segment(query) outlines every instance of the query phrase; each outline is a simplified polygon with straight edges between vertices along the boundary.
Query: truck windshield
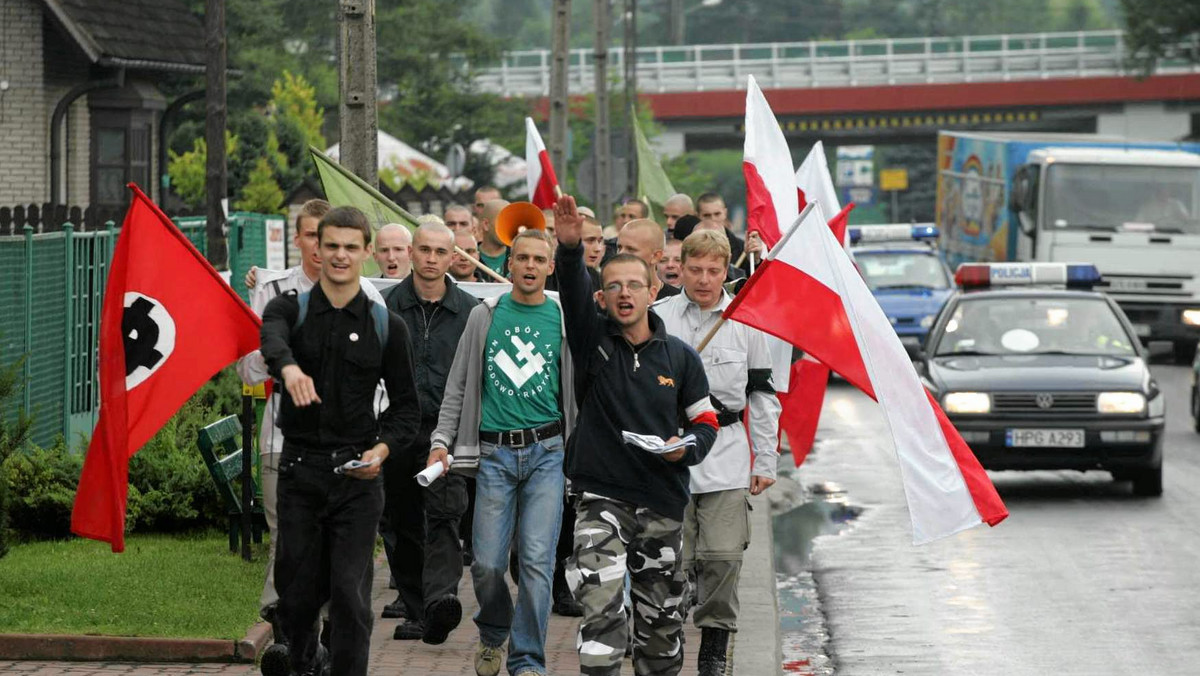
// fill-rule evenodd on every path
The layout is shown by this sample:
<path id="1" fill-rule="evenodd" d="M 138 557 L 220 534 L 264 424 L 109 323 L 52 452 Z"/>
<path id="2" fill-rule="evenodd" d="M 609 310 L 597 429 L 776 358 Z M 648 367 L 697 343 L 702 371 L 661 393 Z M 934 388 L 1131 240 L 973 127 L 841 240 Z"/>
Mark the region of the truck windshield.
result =
<path id="1" fill-rule="evenodd" d="M 949 279 L 941 262 L 934 253 L 912 252 L 856 252 L 853 257 L 865 281 L 872 291 L 895 289 L 945 289 L 949 287 Z"/>
<path id="2" fill-rule="evenodd" d="M 1048 167 L 1044 196 L 1045 204 L 1045 228 L 1049 230 L 1066 229 L 1118 230 L 1135 229 L 1172 233 L 1200 234 L 1200 213 L 1197 202 L 1200 191 L 1200 169 L 1175 167 L 1071 164 L 1055 163 Z"/>
<path id="3" fill-rule="evenodd" d="M 962 298 L 954 310 L 932 352 L 938 357 L 965 353 L 991 355 L 1065 354 L 1127 356 L 1135 354 L 1134 344 L 1109 305 L 1101 299 L 1057 297 L 1033 298 Z"/>

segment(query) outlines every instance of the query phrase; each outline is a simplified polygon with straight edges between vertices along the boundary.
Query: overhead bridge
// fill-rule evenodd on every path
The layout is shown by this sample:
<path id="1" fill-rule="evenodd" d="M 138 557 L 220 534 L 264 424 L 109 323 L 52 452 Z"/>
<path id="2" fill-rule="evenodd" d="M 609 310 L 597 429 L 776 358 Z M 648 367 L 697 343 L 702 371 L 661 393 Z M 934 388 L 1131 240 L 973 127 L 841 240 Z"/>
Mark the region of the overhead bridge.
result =
<path id="1" fill-rule="evenodd" d="M 790 136 L 841 137 L 849 141 L 878 140 L 880 136 L 925 136 L 941 128 L 997 128 L 1090 131 L 1165 138 L 1189 135 L 1200 100 L 1200 65 L 1187 56 L 1200 54 L 1200 42 L 1176 47 L 1177 57 L 1160 59 L 1147 74 L 1136 71 L 1122 30 L 951 37 L 642 47 L 637 50 L 637 90 L 667 130 L 663 140 L 669 152 L 686 148 L 727 146 L 738 143 L 747 77 L 754 75 Z M 509 97 L 546 98 L 549 91 L 551 58 L 548 50 L 506 52 L 498 64 L 474 70 L 477 88 Z M 593 92 L 595 61 L 592 49 L 575 49 L 569 54 L 568 87 L 572 96 Z M 619 82 L 624 70 L 624 50 L 610 49 L 608 55 L 610 80 Z"/>

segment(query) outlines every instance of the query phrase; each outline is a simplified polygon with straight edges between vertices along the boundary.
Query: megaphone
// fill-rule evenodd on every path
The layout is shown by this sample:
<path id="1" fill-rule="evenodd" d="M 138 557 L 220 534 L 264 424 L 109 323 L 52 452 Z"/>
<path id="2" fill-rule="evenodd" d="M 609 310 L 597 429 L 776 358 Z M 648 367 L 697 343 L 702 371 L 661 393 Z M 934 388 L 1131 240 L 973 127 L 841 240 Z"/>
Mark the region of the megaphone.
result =
<path id="1" fill-rule="evenodd" d="M 527 229 L 546 230 L 546 223 L 542 210 L 530 202 L 514 202 L 503 208 L 496 218 L 495 229 L 497 238 L 507 246 L 511 247 L 513 241 L 519 233 Z"/>

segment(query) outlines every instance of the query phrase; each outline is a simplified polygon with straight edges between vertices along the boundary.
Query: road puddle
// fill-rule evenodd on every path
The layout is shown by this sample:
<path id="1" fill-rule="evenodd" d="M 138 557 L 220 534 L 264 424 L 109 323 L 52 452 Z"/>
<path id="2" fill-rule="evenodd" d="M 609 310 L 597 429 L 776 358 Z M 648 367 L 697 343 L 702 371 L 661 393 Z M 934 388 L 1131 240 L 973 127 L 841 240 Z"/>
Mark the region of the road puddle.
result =
<path id="1" fill-rule="evenodd" d="M 775 565 L 780 616 L 784 673 L 811 676 L 827 676 L 834 673 L 833 664 L 824 650 L 828 637 L 810 564 L 813 541 L 818 536 L 838 534 L 846 529 L 861 512 L 861 508 L 849 503 L 845 491 L 835 484 L 828 482 L 809 486 L 802 493 L 803 498 L 798 505 L 772 517 Z"/>

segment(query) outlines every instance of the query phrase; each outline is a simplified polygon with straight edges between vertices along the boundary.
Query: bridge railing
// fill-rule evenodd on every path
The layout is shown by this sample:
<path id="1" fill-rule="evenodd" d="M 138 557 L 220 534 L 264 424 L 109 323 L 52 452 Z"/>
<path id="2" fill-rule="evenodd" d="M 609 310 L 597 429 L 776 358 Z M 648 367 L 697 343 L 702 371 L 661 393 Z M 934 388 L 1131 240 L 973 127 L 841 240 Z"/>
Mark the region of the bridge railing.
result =
<path id="1" fill-rule="evenodd" d="M 855 86 L 1037 79 L 1123 74 L 1129 71 L 1129 53 L 1122 30 L 1088 31 L 951 37 L 642 47 L 636 51 L 638 87 L 642 92 L 671 92 L 744 89 L 747 75 L 753 74 L 765 88 Z M 507 52 L 498 65 L 476 70 L 475 82 L 482 90 L 507 95 L 544 96 L 549 92 L 551 54 L 547 49 Z M 574 49 L 569 55 L 569 87 L 572 93 L 590 93 L 594 83 L 594 52 L 590 49 Z M 1156 72 L 1200 72 L 1200 68 L 1186 59 L 1168 59 L 1159 61 Z M 619 78 L 624 68 L 624 51 L 613 47 L 607 55 L 611 75 Z"/>

